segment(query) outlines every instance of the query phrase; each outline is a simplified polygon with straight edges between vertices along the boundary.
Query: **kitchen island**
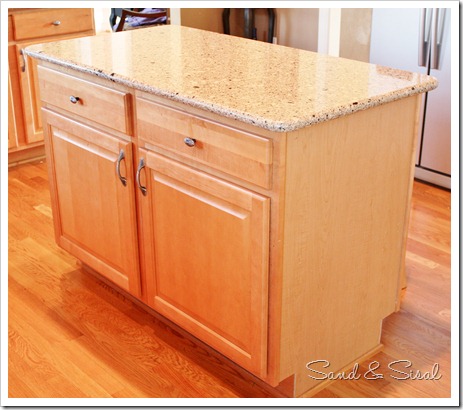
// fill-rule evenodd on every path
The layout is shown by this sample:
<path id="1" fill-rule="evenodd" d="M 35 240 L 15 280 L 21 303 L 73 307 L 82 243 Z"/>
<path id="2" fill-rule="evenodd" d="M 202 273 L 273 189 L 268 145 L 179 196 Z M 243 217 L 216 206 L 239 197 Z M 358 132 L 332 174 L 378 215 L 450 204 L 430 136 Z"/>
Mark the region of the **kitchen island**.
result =
<path id="1" fill-rule="evenodd" d="M 89 271 L 94 271 L 265 382 L 291 397 L 314 393 L 330 381 L 322 374 L 347 370 L 381 348 L 381 320 L 399 308 L 420 100 L 420 94 L 438 86 L 432 77 L 179 26 L 165 26 L 28 47 L 26 53 L 37 60 L 56 240 L 59 245 L 79 259 Z"/>

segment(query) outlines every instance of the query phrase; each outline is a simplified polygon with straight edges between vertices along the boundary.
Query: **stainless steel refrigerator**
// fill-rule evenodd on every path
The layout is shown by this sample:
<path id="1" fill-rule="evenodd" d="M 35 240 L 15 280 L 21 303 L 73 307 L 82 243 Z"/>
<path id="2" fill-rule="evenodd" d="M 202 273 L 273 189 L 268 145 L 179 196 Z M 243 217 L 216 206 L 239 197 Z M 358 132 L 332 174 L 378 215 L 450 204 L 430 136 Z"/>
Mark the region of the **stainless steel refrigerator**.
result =
<path id="1" fill-rule="evenodd" d="M 451 65 L 450 40 L 450 17 L 451 9 L 428 8 L 400 9 L 379 9 L 373 9 L 371 38 L 370 63 L 378 64 L 410 71 L 428 74 L 437 78 L 439 82 L 438 88 L 424 95 L 423 100 L 416 158 L 415 177 L 450 189 L 451 161 L 451 96 L 450 69 Z"/>

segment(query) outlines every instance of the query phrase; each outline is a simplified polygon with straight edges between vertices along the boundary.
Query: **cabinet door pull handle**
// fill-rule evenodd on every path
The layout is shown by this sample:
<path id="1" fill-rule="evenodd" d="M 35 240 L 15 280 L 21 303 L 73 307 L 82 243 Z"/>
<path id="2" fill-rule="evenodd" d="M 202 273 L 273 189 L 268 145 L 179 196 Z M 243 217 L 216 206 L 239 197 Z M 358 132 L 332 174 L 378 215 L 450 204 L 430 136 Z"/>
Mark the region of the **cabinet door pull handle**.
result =
<path id="1" fill-rule="evenodd" d="M 138 188 L 139 188 L 143 195 L 147 196 L 147 188 L 141 185 L 140 180 L 140 176 L 141 170 L 145 167 L 145 163 L 143 158 L 141 158 L 139 162 L 139 165 L 137 169 L 136 176 L 136 180 Z"/>
<path id="2" fill-rule="evenodd" d="M 22 72 L 26 72 L 26 59 L 24 55 L 23 49 L 20 49 L 20 54 L 22 59 L 21 70 Z"/>
<path id="3" fill-rule="evenodd" d="M 126 186 L 127 184 L 127 179 L 120 174 L 120 166 L 121 162 L 125 157 L 124 151 L 121 148 L 116 164 L 116 173 L 121 182 L 123 186 Z"/>
<path id="4" fill-rule="evenodd" d="M 184 139 L 184 143 L 188 146 L 190 147 L 194 147 L 196 142 L 196 140 L 192 138 L 187 137 L 187 138 Z"/>
<path id="5" fill-rule="evenodd" d="M 72 104 L 76 104 L 80 99 L 81 98 L 71 95 L 70 97 L 70 101 Z"/>
<path id="6" fill-rule="evenodd" d="M 61 21 L 60 20 L 56 20 L 51 23 L 55 26 L 59 26 L 61 23 Z"/>

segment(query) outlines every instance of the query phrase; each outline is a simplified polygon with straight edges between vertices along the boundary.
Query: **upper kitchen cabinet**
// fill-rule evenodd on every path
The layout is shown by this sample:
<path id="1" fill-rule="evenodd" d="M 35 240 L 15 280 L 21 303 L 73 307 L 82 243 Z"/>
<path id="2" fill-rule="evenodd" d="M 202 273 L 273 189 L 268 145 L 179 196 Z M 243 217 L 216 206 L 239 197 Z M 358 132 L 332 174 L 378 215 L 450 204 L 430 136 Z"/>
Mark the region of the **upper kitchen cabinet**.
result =
<path id="1" fill-rule="evenodd" d="M 412 9 L 373 9 L 372 23 L 370 62 L 373 63 L 431 75 L 439 80 L 439 85 L 435 92 L 423 94 L 422 107 L 420 115 L 420 127 L 416 152 L 416 158 L 415 177 L 450 189 L 451 177 L 451 74 L 450 9 L 424 9 L 414 8 Z"/>
<path id="2" fill-rule="evenodd" d="M 40 111 L 40 102 L 37 79 L 36 62 L 22 53 L 23 49 L 32 44 L 41 43 L 76 37 L 91 35 L 95 33 L 94 25 L 93 10 L 89 8 L 71 9 L 12 9 L 8 10 L 8 51 L 9 73 L 9 97 L 8 101 L 9 117 L 8 137 L 9 157 L 9 164 L 12 165 L 44 156 L 43 132 Z"/>

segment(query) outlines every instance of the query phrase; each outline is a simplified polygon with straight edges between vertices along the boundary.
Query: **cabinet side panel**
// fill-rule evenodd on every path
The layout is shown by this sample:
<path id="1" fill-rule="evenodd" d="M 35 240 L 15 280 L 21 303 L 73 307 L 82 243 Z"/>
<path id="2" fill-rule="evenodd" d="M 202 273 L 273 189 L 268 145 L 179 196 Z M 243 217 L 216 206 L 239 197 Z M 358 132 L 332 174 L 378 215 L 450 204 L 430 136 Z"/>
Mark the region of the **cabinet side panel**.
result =
<path id="1" fill-rule="evenodd" d="M 412 97 L 301 130 L 288 135 L 287 150 L 287 181 L 285 197 L 284 269 L 283 284 L 281 356 L 280 380 L 296 373 L 296 394 L 300 395 L 320 382 L 309 376 L 318 376 L 306 368 L 307 363 L 316 360 L 327 360 L 330 367 L 319 371 L 338 371 L 379 345 L 382 319 L 394 311 L 400 274 L 409 198 L 410 162 L 414 148 L 416 97 Z"/>

